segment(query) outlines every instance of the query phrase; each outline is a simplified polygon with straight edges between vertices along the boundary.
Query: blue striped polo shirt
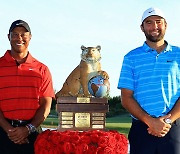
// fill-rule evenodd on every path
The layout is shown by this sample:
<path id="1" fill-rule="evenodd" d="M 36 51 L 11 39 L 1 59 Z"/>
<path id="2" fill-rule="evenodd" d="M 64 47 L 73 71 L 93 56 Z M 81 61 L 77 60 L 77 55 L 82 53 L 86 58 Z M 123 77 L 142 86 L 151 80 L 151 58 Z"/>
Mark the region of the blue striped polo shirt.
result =
<path id="1" fill-rule="evenodd" d="M 171 110 L 178 99 L 180 95 L 180 47 L 172 46 L 168 44 L 164 51 L 159 53 L 155 50 L 151 48 L 144 42 L 143 46 L 137 48 L 131 51 L 124 56 L 124 60 L 123 62 L 119 80 L 118 85 L 118 89 L 125 88 L 133 91 L 134 97 L 139 104 L 149 115 L 157 117 L 165 115 Z"/>

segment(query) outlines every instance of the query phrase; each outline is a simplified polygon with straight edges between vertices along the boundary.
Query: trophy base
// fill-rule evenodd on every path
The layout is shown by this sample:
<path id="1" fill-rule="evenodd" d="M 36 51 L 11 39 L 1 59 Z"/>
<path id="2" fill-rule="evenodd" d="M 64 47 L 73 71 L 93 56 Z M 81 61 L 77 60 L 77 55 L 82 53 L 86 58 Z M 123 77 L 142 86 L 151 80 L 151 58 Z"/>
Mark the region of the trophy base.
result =
<path id="1" fill-rule="evenodd" d="M 108 102 L 107 98 L 99 98 L 71 97 L 61 97 L 57 99 L 56 111 L 57 110 L 59 117 L 59 122 L 58 131 L 71 130 L 77 130 L 81 131 L 97 129 L 105 129 L 105 126 L 106 112 L 108 112 Z"/>

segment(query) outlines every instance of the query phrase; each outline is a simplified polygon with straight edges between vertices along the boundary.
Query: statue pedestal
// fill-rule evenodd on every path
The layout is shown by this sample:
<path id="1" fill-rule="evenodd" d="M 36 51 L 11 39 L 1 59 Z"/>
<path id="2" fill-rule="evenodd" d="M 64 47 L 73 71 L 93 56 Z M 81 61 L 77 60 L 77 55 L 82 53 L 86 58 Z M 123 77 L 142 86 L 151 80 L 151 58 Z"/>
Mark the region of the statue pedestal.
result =
<path id="1" fill-rule="evenodd" d="M 59 97 L 57 100 L 57 104 L 56 109 L 59 115 L 59 122 L 58 131 L 71 130 L 78 130 L 83 131 L 87 130 L 100 129 L 105 129 L 105 124 L 106 112 L 108 112 L 108 102 L 107 98 L 96 98 L 76 97 Z"/>

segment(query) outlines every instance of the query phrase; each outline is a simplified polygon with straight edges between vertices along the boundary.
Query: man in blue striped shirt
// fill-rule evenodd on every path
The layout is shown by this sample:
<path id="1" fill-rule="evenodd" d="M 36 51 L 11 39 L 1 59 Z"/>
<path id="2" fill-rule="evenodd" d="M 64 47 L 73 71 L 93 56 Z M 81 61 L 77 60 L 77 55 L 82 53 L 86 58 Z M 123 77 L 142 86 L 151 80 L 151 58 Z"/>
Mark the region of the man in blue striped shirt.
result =
<path id="1" fill-rule="evenodd" d="M 180 92 L 180 48 L 175 46 L 171 46 L 164 38 L 167 26 L 167 21 L 162 11 L 157 8 L 149 8 L 143 13 L 142 20 L 141 29 L 144 33 L 146 37 L 146 40 L 142 46 L 131 51 L 125 55 L 120 75 L 118 86 L 121 91 L 122 105 L 132 114 L 132 125 L 128 136 L 130 143 L 130 154 L 180 154 L 180 98 L 179 100 Z"/>

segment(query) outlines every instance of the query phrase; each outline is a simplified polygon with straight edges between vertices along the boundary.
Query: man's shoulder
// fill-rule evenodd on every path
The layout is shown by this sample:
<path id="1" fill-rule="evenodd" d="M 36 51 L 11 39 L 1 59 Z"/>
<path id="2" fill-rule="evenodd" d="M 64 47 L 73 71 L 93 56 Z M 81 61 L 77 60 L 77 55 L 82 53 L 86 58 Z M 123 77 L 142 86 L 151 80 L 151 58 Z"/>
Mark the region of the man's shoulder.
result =
<path id="1" fill-rule="evenodd" d="M 46 65 L 42 62 L 38 61 L 40 60 L 34 59 L 34 64 L 32 64 L 37 66 L 35 67 L 40 69 L 39 70 L 43 71 L 44 69 L 44 71 L 48 69 L 47 65 Z"/>
<path id="2" fill-rule="evenodd" d="M 132 58 L 130 57 L 138 56 L 144 53 L 143 46 L 139 46 L 141 47 L 136 47 L 138 48 L 133 49 L 126 54 L 125 57 Z"/>
<path id="3" fill-rule="evenodd" d="M 7 61 L 5 57 L 5 55 L 4 55 L 0 57 L 0 63 L 5 63 Z"/>
<path id="4" fill-rule="evenodd" d="M 168 45 L 167 50 L 167 51 L 171 51 L 169 52 L 168 52 L 171 56 L 175 56 L 176 58 L 180 59 L 180 47 L 178 46 L 172 45 Z"/>
<path id="5" fill-rule="evenodd" d="M 4 56 L 1 56 L 0 59 L 0 61 L 4 59 Z"/>
<path id="6" fill-rule="evenodd" d="M 176 51 L 180 52 L 180 47 L 178 46 L 171 45 L 172 51 Z"/>
<path id="7" fill-rule="evenodd" d="M 0 56 L 0 61 L 4 60 L 9 59 L 10 55 L 9 50 L 8 50 L 3 54 L 5 55 Z"/>
<path id="8" fill-rule="evenodd" d="M 30 58 L 32 62 L 33 65 L 38 65 L 36 66 L 47 68 L 47 66 L 42 62 L 32 56 Z"/>

